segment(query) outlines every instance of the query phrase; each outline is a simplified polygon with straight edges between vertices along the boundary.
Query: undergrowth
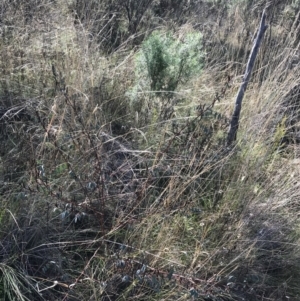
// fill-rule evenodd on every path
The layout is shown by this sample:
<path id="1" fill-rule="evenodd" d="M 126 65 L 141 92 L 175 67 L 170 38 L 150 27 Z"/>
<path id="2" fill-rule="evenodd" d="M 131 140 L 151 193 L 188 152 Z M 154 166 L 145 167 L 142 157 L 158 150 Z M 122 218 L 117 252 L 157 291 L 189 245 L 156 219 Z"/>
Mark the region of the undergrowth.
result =
<path id="1" fill-rule="evenodd" d="M 299 145 L 299 1 L 215 1 L 154 1 L 59 1 L 43 0 L 26 2 L 5 0 L 0 8 L 1 21 L 0 52 L 1 57 L 0 100 L 0 300 L 299 300 L 299 187 L 298 183 Z M 235 95 L 239 87 L 263 7 L 267 9 L 268 30 L 256 62 L 254 72 L 245 95 L 237 141 L 233 147 L 226 147 L 226 138 Z"/>

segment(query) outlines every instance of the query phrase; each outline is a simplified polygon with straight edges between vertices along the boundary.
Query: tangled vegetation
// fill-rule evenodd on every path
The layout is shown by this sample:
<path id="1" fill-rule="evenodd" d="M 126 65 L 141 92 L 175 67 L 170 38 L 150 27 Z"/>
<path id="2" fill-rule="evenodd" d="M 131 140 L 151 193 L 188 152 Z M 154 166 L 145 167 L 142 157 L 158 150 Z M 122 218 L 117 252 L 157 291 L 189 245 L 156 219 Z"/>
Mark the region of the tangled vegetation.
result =
<path id="1" fill-rule="evenodd" d="M 300 2 L 293 0 L 258 1 L 242 0 L 138 0 L 83 1 L 73 0 L 3 0 L 0 9 L 0 230 L 0 301 L 23 300 L 102 300 L 203 300 L 207 301 L 244 300 L 300 300 L 299 206 L 299 154 Z M 232 147 L 225 146 L 235 97 L 240 85 L 262 12 L 265 7 L 267 14 L 267 29 L 244 100 L 237 141 Z"/>

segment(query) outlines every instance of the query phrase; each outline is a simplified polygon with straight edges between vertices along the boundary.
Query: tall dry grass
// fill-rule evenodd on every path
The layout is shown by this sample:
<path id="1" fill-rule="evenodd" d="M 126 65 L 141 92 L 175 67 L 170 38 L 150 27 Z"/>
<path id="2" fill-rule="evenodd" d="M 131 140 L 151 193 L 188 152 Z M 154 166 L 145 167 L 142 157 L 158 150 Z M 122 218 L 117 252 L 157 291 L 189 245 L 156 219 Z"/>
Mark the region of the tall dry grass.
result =
<path id="1" fill-rule="evenodd" d="M 299 15 L 295 1 L 270 3 L 267 9 L 269 27 L 244 100 L 237 144 L 232 150 L 225 147 L 227 124 L 251 46 L 264 2 L 234 1 L 231 6 L 207 0 L 203 7 L 194 2 L 184 10 L 178 1 L 178 11 L 163 14 L 162 7 L 168 7 L 168 2 L 152 3 L 134 32 L 127 32 L 129 25 L 123 6 L 116 0 L 112 8 L 104 4 L 93 11 L 72 3 L 40 1 L 29 4 L 6 0 L 0 12 L 4 22 L 0 45 L 2 74 L 0 83 L 1 99 L 1 163 L 0 172 L 1 206 L 0 291 L 6 300 L 182 300 L 298 300 L 299 265 L 298 172 L 297 111 L 299 67 Z M 153 118 L 139 126 L 126 93 L 132 88 L 135 80 L 135 54 L 143 37 L 153 29 L 173 30 L 177 37 L 191 27 L 203 32 L 203 46 L 206 52 L 206 62 L 203 72 L 176 91 L 181 103 L 172 105 L 174 112 L 169 118 Z M 151 15 L 159 7 L 162 19 Z M 111 18 L 109 8 L 118 13 L 116 20 Z M 188 20 L 188 26 L 178 27 Z"/>

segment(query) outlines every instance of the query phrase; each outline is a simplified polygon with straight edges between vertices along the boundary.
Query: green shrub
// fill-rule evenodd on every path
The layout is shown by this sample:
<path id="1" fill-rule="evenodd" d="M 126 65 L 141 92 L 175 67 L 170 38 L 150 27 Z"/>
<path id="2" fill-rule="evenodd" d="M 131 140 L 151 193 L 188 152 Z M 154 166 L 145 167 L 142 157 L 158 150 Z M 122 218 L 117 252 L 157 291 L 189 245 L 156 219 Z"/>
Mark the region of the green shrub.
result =
<path id="1" fill-rule="evenodd" d="M 153 91 L 175 91 L 179 83 L 185 83 L 192 76 L 200 72 L 202 68 L 203 54 L 201 47 L 201 41 L 202 37 L 199 32 L 188 33 L 183 39 L 176 38 L 169 33 L 166 34 L 156 31 L 142 44 L 141 50 L 137 56 L 137 79 L 142 78 L 148 80 L 149 88 Z"/>
<path id="2" fill-rule="evenodd" d="M 191 77 L 200 73 L 203 66 L 203 60 L 204 54 L 202 50 L 202 34 L 193 30 L 179 37 L 177 37 L 169 32 L 165 33 L 160 31 L 156 31 L 151 34 L 147 40 L 145 40 L 136 56 L 136 63 L 135 70 L 136 76 L 135 85 L 128 94 L 131 100 L 131 104 L 134 111 L 144 113 L 148 110 L 153 112 L 153 97 L 158 97 L 160 101 L 157 107 L 165 105 L 161 102 L 166 99 L 168 103 L 181 83 L 186 84 Z M 158 116 L 161 112 L 156 111 Z"/>

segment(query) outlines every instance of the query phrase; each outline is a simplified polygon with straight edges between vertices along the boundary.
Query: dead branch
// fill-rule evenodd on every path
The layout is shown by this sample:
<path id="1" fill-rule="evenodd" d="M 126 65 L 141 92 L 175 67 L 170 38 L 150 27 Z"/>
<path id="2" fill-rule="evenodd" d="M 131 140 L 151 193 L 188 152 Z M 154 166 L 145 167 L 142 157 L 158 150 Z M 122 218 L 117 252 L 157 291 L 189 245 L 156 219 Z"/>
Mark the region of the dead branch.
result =
<path id="1" fill-rule="evenodd" d="M 251 74 L 258 51 L 264 34 L 267 28 L 265 24 L 266 15 L 264 9 L 261 19 L 260 26 L 258 30 L 257 35 L 252 48 L 246 68 L 246 71 L 244 75 L 242 84 L 241 85 L 236 98 L 235 107 L 230 123 L 230 127 L 227 138 L 227 146 L 231 145 L 236 139 L 236 137 L 239 125 L 239 120 L 242 104 L 243 97 L 247 87 Z"/>

